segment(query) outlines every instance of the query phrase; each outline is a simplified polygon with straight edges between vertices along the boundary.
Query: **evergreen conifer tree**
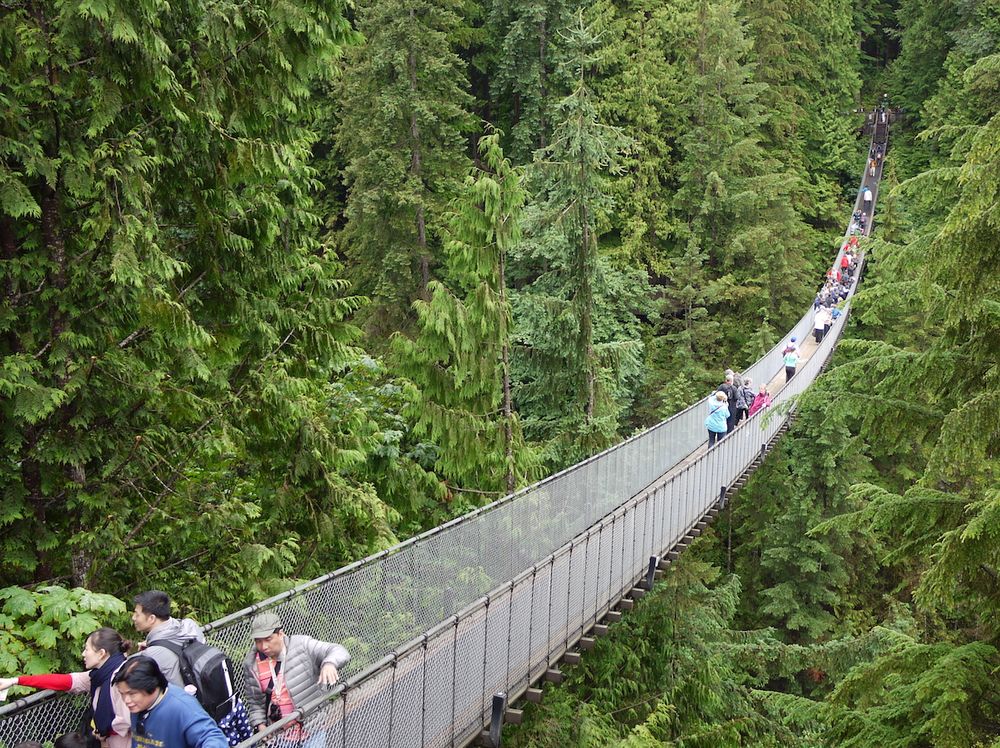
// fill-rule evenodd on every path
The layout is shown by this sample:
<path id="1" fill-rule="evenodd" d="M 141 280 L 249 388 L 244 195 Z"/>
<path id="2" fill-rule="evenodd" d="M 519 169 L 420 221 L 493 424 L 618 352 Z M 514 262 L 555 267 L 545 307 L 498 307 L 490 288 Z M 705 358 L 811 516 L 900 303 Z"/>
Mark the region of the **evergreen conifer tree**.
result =
<path id="1" fill-rule="evenodd" d="M 512 400 L 510 367 L 511 313 L 505 273 L 508 252 L 520 239 L 521 213 L 526 196 L 521 184 L 522 174 L 506 159 L 500 146 L 500 133 L 494 132 L 482 138 L 479 145 L 481 164 L 464 185 L 464 194 L 456 200 L 450 219 L 443 272 L 445 282 L 431 281 L 431 299 L 416 302 L 419 334 L 413 339 L 397 335 L 393 344 L 403 373 L 417 384 L 421 395 L 411 408 L 417 431 L 430 440 L 438 449 L 437 468 L 453 489 L 478 491 L 494 498 L 514 491 L 531 469 L 528 455 Z"/>
<path id="2" fill-rule="evenodd" d="M 498 127 L 509 135 L 510 142 L 506 149 L 516 164 L 530 162 L 534 151 L 549 144 L 556 120 L 553 108 L 567 85 L 560 33 L 571 21 L 576 8 L 581 4 L 576 0 L 492 0 L 487 14 L 486 23 L 491 74 L 490 92 L 493 114 Z"/>
<path id="3" fill-rule="evenodd" d="M 804 303 L 805 280 L 809 269 L 800 246 L 805 238 L 804 226 L 791 198 L 796 182 L 788 166 L 767 156 L 760 143 L 765 114 L 760 98 L 766 87 L 754 80 L 755 70 L 749 59 L 750 43 L 734 6 L 726 2 L 710 3 L 702 1 L 695 10 L 693 39 L 688 44 L 689 88 L 687 99 L 691 119 L 681 140 L 684 160 L 679 168 L 679 187 L 675 203 L 688 233 L 697 239 L 712 266 L 724 271 L 714 290 L 715 312 L 743 317 L 765 318 L 782 327 L 797 318 Z M 738 340 L 726 340 L 727 351 L 739 347 Z"/>
<path id="4" fill-rule="evenodd" d="M 534 166 L 534 201 L 526 215 L 526 239 L 518 250 L 515 277 L 520 287 L 515 306 L 518 343 L 519 410 L 531 428 L 530 437 L 549 441 L 553 464 L 568 464 L 613 443 L 623 405 L 627 402 L 628 377 L 635 377 L 641 346 L 635 312 L 643 306 L 642 276 L 620 272 L 600 254 L 597 237 L 610 207 L 603 176 L 626 143 L 620 131 L 599 121 L 588 80 L 596 40 L 579 12 L 572 26 L 564 32 L 572 64 L 574 88 L 557 106 L 558 120 L 551 145 L 537 152 Z"/>
<path id="5" fill-rule="evenodd" d="M 357 289 L 373 298 L 365 317 L 371 341 L 377 347 L 394 331 L 408 329 L 412 323 L 411 304 L 416 298 L 428 298 L 432 271 L 440 258 L 443 214 L 469 164 L 463 132 L 469 129 L 471 103 L 463 63 L 453 48 L 453 38 L 464 24 L 455 0 L 419 0 L 415 2 L 371 1 L 358 4 L 357 25 L 367 41 L 347 55 L 340 95 L 340 124 L 336 142 L 346 162 L 345 177 L 347 183 L 346 224 L 337 241 L 350 261 L 350 273 Z"/>
<path id="6" fill-rule="evenodd" d="M 124 585 L 166 574 L 215 595 L 221 608 L 236 595 L 251 595 L 249 579 L 274 579 L 374 548 L 392 539 L 392 510 L 348 473 L 364 435 L 345 436 L 329 418 L 331 380 L 356 358 L 355 332 L 343 322 L 362 302 L 347 293 L 334 258 L 317 247 L 311 197 L 309 88 L 353 37 L 339 2 L 251 3 L 223 2 L 141 3 L 112 1 L 95 4 L 41 2 L 4 7 L 0 31 L 0 152 L 0 239 L 4 286 L 0 316 L 0 427 L 6 456 L 0 468 L 4 505 L 4 576 L 15 583 L 67 578 L 83 586 Z M 319 550 L 308 562 L 297 557 L 303 535 Z"/>

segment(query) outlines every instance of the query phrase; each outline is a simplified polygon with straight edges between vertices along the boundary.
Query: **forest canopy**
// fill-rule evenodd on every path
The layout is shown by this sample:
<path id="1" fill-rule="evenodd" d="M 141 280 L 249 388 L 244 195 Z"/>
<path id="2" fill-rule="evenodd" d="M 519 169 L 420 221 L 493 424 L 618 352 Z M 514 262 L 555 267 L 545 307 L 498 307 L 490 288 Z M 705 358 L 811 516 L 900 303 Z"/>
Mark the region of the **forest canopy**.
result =
<path id="1" fill-rule="evenodd" d="M 598 452 L 709 394 L 727 368 L 740 370 L 770 348 L 807 307 L 844 229 L 866 151 L 856 108 L 885 98 L 904 115 L 890 146 L 868 276 L 832 368 L 802 402 L 798 425 L 733 507 L 728 537 L 708 536 L 664 589 L 677 625 L 661 631 L 641 617 L 663 658 L 617 694 L 600 663 L 624 664 L 612 650 L 552 710 L 563 745 L 774 744 L 795 738 L 805 745 L 988 745 L 1000 731 L 990 680 L 997 668 L 997 375 L 1000 20 L 989 2 L 743 0 L 406 0 L 181 0 L 14 0 L 0 4 L 0 616 L 0 668 L 38 670 L 72 663 L 85 628 L 100 618 L 124 624 L 122 600 L 150 586 L 170 591 L 183 611 L 207 620 L 380 550 Z M 60 626 L 28 627 L 37 611 L 66 611 Z M 678 681 L 676 665 L 707 651 L 702 667 Z M 574 723 L 574 701 L 604 704 Z M 646 707 L 615 711 L 641 692 Z"/>

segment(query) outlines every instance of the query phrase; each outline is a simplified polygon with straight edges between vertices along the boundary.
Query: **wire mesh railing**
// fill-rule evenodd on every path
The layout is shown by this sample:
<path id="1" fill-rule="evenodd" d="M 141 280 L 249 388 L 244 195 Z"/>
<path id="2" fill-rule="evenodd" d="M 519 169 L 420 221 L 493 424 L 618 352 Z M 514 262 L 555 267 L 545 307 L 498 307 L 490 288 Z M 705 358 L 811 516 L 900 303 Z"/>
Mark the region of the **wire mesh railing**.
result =
<path id="1" fill-rule="evenodd" d="M 535 681 L 643 577 L 650 556 L 660 556 L 675 545 L 700 521 L 726 490 L 755 461 L 788 418 L 787 405 L 810 385 L 835 347 L 846 313 L 787 385 L 776 396 L 771 410 L 757 413 L 709 451 L 665 480 L 657 481 L 519 575 L 400 649 L 332 693 L 301 708 L 305 731 L 319 736 L 318 745 L 335 746 L 443 747 L 464 745 L 477 737 L 490 716 L 492 693 L 503 692 L 516 697 Z M 243 745 L 266 741 L 265 734 Z"/>
<path id="2" fill-rule="evenodd" d="M 783 417 L 754 416 L 715 447 L 664 482 L 660 479 L 705 442 L 704 405 L 701 401 L 648 430 L 517 493 L 378 554 L 206 625 L 207 637 L 239 663 L 251 644 L 250 619 L 258 610 L 275 609 L 288 631 L 342 643 L 353 654 L 342 685 L 315 703 L 298 705 L 307 730 L 317 734 L 316 745 L 344 746 L 462 745 L 480 732 L 492 690 L 517 691 L 525 687 L 629 588 L 650 557 L 675 544 L 718 498 L 719 489 L 744 471 L 783 422 Z M 78 727 L 85 704 L 82 698 L 56 697 L 45 691 L 0 708 L 0 747 L 57 735 Z M 776 406 L 801 393 L 815 377 L 839 337 L 846 314 L 774 400 Z M 781 367 L 781 342 L 745 371 L 757 382 L 768 382 Z M 813 326 L 809 309 L 789 333 L 803 340 Z M 268 739 L 270 729 L 244 745 Z"/>

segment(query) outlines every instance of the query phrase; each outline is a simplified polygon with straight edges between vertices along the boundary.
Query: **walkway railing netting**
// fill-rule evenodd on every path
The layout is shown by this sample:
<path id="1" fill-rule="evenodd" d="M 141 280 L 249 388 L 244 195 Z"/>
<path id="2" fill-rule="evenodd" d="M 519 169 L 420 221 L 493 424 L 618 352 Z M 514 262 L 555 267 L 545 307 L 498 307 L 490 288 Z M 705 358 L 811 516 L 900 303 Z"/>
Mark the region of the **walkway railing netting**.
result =
<path id="1" fill-rule="evenodd" d="M 242 680 L 241 661 L 251 645 L 250 620 L 261 609 L 275 609 L 289 631 L 344 644 L 354 657 L 337 688 L 315 703 L 297 705 L 313 745 L 346 747 L 458 746 L 477 736 L 488 717 L 493 692 L 520 693 L 624 595 L 645 570 L 650 556 L 659 556 L 678 542 L 720 498 L 720 491 L 745 471 L 788 418 L 782 407 L 814 381 L 840 336 L 846 313 L 775 399 L 772 409 L 755 415 L 714 448 L 668 478 L 662 477 L 705 442 L 703 400 L 652 428 L 596 456 L 491 505 L 374 556 L 206 626 L 209 640 L 229 653 Z M 84 700 L 39 693 L 0 709 L 0 746 L 12 746 L 23 740 L 45 739 L 79 727 Z M 783 340 L 746 371 L 757 384 L 771 380 L 781 368 Z M 789 333 L 802 341 L 812 330 L 811 308 Z M 243 745 L 267 740 L 270 730 Z"/>

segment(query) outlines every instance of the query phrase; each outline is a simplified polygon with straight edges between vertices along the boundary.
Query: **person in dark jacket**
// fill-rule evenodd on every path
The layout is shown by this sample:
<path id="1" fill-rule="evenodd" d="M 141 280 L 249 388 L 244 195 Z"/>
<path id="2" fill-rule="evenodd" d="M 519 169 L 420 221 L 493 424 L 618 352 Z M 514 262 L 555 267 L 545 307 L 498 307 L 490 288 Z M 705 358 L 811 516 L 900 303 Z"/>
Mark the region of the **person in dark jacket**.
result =
<path id="1" fill-rule="evenodd" d="M 350 654 L 339 644 L 320 641 L 305 635 L 290 635 L 285 633 L 283 624 L 275 612 L 267 612 L 256 615 L 250 627 L 255 646 L 244 660 L 245 701 L 250 715 L 250 724 L 258 731 L 295 711 L 300 706 L 320 695 L 323 686 L 332 686 L 339 679 L 339 670 L 350 661 Z M 308 740 L 300 724 L 294 724 L 283 733 L 283 737 L 290 742 L 304 742 Z"/>
<path id="2" fill-rule="evenodd" d="M 734 407 L 739 390 L 735 383 L 735 373 L 730 370 L 727 370 L 724 383 L 717 387 L 717 392 L 721 392 L 726 395 L 727 407 L 726 433 L 731 432 L 735 426 L 734 419 Z"/>
<path id="3" fill-rule="evenodd" d="M 132 714 L 132 744 L 134 748 L 230 748 L 226 736 L 194 697 L 185 692 L 182 687 L 170 684 L 154 659 L 143 656 L 137 656 L 128 660 L 113 678 L 114 684 Z"/>

